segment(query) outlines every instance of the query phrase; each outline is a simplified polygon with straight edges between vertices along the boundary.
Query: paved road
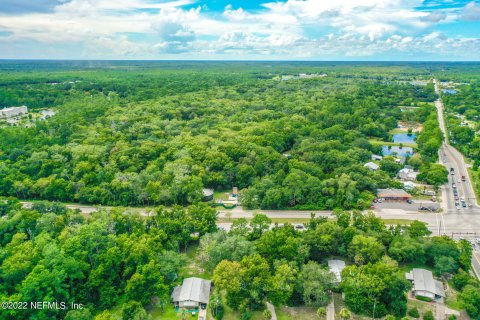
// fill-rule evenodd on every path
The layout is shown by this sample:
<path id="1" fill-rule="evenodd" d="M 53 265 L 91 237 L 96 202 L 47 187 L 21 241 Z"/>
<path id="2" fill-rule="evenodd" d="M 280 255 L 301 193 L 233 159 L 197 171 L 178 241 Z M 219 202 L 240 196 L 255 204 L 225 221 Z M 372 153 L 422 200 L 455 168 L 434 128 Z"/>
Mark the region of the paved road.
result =
<path id="1" fill-rule="evenodd" d="M 480 254 L 479 249 L 476 250 L 474 250 L 473 255 L 472 262 L 472 266 L 475 273 L 480 280 Z M 477 247 L 478 249 L 478 246 Z"/>

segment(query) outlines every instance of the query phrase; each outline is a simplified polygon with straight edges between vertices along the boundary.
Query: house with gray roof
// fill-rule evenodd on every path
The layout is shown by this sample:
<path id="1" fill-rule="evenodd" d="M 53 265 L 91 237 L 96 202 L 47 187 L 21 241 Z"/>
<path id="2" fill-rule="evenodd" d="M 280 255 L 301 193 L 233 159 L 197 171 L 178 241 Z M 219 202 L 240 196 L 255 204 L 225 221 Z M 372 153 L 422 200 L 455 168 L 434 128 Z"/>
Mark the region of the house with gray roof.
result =
<path id="1" fill-rule="evenodd" d="M 367 162 L 369 163 L 364 164 L 364 168 L 365 167 L 373 171 L 375 171 L 379 169 L 380 167 L 376 163 L 372 162 Z"/>
<path id="2" fill-rule="evenodd" d="M 185 308 L 197 308 L 204 307 L 208 304 L 211 288 L 211 281 L 202 279 L 200 278 L 192 277 L 184 279 L 182 285 L 175 287 L 172 293 L 171 298 L 172 302 L 176 307 Z"/>
<path id="3" fill-rule="evenodd" d="M 434 279 L 431 271 L 425 269 L 415 268 L 409 272 L 405 274 L 407 280 L 411 280 L 413 288 L 412 290 L 415 296 L 419 296 L 426 297 L 432 299 L 444 298 L 445 294 L 444 290 L 443 283 L 439 281 Z"/>

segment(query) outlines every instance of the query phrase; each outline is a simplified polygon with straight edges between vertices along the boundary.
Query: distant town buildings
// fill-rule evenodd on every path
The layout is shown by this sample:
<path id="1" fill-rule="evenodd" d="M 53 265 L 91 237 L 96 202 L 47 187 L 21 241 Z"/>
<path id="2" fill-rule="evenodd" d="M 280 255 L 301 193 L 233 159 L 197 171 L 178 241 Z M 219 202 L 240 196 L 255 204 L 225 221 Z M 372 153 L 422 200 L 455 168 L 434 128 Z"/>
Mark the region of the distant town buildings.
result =
<path id="1" fill-rule="evenodd" d="M 16 117 L 20 117 L 24 116 L 28 114 L 28 108 L 25 106 L 22 106 L 18 107 L 13 107 L 5 108 L 0 110 L 0 119 L 7 119 Z"/>

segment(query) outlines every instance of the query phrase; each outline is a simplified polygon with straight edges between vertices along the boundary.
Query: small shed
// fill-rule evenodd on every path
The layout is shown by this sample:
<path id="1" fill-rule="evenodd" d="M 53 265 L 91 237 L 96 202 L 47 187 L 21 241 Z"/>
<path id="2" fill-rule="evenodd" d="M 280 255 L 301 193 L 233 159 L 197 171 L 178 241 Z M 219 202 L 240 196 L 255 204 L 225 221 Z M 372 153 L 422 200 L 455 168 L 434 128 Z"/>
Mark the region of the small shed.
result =
<path id="1" fill-rule="evenodd" d="M 206 189 L 206 188 L 202 190 L 203 196 L 203 201 L 209 201 L 213 200 L 214 192 L 214 190 L 212 189 Z"/>

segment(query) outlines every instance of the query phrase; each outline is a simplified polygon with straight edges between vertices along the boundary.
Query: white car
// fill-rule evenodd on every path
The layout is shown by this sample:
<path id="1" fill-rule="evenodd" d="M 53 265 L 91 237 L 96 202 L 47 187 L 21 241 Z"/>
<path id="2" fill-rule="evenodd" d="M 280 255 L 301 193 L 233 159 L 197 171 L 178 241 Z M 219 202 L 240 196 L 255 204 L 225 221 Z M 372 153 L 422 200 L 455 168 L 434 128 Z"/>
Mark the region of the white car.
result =
<path id="1" fill-rule="evenodd" d="M 458 211 L 460 208 L 460 207 L 461 206 L 457 205 L 455 206 Z"/>

